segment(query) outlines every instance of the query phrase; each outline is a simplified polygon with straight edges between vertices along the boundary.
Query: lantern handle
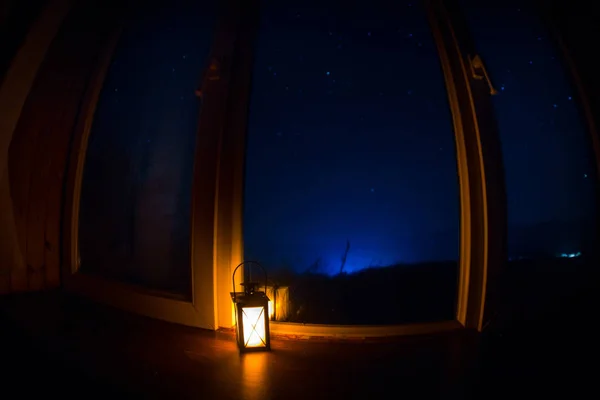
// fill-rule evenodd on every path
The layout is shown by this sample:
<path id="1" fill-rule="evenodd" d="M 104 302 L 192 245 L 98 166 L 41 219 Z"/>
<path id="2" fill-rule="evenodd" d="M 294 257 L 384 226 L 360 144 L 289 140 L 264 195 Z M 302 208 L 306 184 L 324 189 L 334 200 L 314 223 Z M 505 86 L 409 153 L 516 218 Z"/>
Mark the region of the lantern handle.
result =
<path id="1" fill-rule="evenodd" d="M 232 292 L 234 296 L 234 302 L 235 300 L 236 293 L 235 286 L 235 276 L 237 271 L 242 265 L 247 264 L 253 264 L 257 265 L 262 269 L 264 276 L 265 295 L 267 292 L 267 288 L 268 280 L 267 273 L 265 269 L 261 264 L 256 261 L 253 261 L 249 260 L 247 261 L 243 261 L 235 268 L 232 276 L 233 290 Z"/>

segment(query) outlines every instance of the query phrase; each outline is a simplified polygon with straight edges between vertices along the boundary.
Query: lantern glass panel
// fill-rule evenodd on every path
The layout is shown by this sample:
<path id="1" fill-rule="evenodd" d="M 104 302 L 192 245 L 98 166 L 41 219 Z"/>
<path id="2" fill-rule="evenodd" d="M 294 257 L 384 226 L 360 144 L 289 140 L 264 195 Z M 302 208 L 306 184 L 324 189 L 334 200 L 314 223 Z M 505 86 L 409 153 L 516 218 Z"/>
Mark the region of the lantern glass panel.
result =
<path id="1" fill-rule="evenodd" d="M 266 333 L 264 307 L 243 307 L 242 310 L 243 337 L 244 343 L 244 347 L 249 348 L 262 347 L 266 347 Z"/>

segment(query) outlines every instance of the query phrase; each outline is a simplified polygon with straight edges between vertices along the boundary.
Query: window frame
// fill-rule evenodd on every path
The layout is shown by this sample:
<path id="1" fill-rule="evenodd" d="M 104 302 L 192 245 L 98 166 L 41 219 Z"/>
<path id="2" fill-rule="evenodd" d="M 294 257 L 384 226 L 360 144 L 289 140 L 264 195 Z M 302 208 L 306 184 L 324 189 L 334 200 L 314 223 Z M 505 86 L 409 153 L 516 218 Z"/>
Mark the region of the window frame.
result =
<path id="1" fill-rule="evenodd" d="M 63 222 L 63 249 L 62 280 L 65 290 L 129 311 L 167 321 L 213 330 L 218 328 L 216 304 L 215 230 L 213 224 L 216 220 L 218 164 L 231 78 L 231 62 L 238 25 L 241 18 L 238 7 L 228 7 L 229 3 L 224 3 L 217 19 L 208 61 L 210 65 L 217 66 L 213 72 L 207 68 L 196 94 L 203 96 L 197 131 L 197 140 L 194 158 L 191 223 L 191 299 L 187 300 L 172 294 L 110 280 L 95 275 L 79 273 L 78 223 L 80 199 L 87 144 L 104 81 L 126 20 L 126 4 L 113 14 L 116 19 L 115 26 L 103 49 L 100 49 L 99 62 L 90 79 L 75 126 L 65 189 L 65 210 Z M 198 76 L 202 75 L 204 71 L 198 71 Z"/>
<path id="2" fill-rule="evenodd" d="M 493 159 L 484 164 L 481 148 L 483 140 L 493 140 L 480 131 L 477 117 L 474 113 L 474 104 L 467 67 L 462 57 L 452 23 L 441 1 L 436 0 L 426 1 L 425 5 L 430 26 L 437 48 L 451 112 L 456 144 L 460 200 L 460 247 L 458 288 L 455 319 L 450 321 L 382 326 L 343 326 L 316 324 L 303 324 L 271 321 L 271 331 L 276 334 L 323 336 L 383 336 L 413 334 L 455 329 L 462 327 L 482 330 L 487 281 L 487 273 L 499 251 L 492 245 L 491 240 L 502 235 L 502 227 L 497 222 L 503 211 L 500 204 L 489 198 L 491 170 L 501 168 L 500 159 Z M 232 265 L 242 261 L 243 251 L 242 212 L 243 208 L 244 162 L 245 155 L 238 146 L 235 150 L 230 150 L 222 155 L 222 165 L 233 166 L 235 178 L 229 182 L 223 181 L 219 185 L 230 185 L 229 191 L 237 194 L 232 200 L 233 209 L 231 213 L 234 224 L 219 229 L 232 245 Z M 260 19 L 260 12 L 245 13 L 251 34 L 246 35 L 247 40 L 237 45 L 238 63 L 245 65 L 236 71 L 240 84 L 237 95 L 247 110 L 250 101 L 250 92 L 245 88 L 251 87 L 254 51 Z M 232 143 L 245 143 L 247 128 L 247 112 L 246 118 L 227 128 L 227 134 L 235 138 Z M 260 10 L 260 0 L 246 1 L 247 10 Z"/>

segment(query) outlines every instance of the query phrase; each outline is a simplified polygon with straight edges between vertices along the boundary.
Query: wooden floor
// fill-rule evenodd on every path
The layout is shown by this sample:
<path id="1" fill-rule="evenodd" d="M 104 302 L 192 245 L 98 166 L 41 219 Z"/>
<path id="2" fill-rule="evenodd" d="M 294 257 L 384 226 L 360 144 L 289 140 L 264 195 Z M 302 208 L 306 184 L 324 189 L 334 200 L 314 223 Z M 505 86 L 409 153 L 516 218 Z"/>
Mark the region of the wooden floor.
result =
<path id="1" fill-rule="evenodd" d="M 4 393 L 12 387 L 19 398 L 39 398 L 39 393 L 67 398 L 104 398 L 125 395 L 129 398 L 250 399 L 316 399 L 505 398 L 529 393 L 537 398 L 543 393 L 556 393 L 562 389 L 571 398 L 578 398 L 577 392 L 586 393 L 595 380 L 596 360 L 589 360 L 591 348 L 571 340 L 557 343 L 555 335 L 520 335 L 522 341 L 507 340 L 498 335 L 489 337 L 466 331 L 426 336 L 376 340 L 367 342 L 348 342 L 317 340 L 272 340 L 273 352 L 238 355 L 231 333 L 206 331 L 174 325 L 129 314 L 58 293 L 39 293 L 0 298 L 0 336 L 3 346 L 1 361 L 3 368 L 2 385 Z M 588 358 L 589 366 L 577 361 Z"/>

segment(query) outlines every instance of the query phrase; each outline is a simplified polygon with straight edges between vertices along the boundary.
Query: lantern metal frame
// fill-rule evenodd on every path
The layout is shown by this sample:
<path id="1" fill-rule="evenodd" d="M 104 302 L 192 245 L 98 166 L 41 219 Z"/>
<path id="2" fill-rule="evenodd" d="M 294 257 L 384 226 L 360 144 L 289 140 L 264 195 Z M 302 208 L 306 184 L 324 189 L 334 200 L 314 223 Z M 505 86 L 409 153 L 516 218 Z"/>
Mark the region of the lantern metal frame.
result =
<path id="1" fill-rule="evenodd" d="M 242 261 L 234 270 L 232 277 L 233 290 L 230 294 L 235 308 L 236 341 L 240 352 L 270 351 L 270 343 L 269 312 L 269 299 L 266 294 L 268 280 L 266 271 L 262 265 L 255 261 Z M 235 292 L 236 285 L 235 276 L 239 268 L 244 265 L 257 266 L 262 270 L 264 277 L 264 291 L 255 290 L 259 287 L 258 282 L 253 282 L 251 276 L 251 267 L 249 271 L 250 281 L 240 283 L 244 288 L 244 292 Z M 262 310 L 251 327 L 260 339 L 264 346 L 256 346 L 248 347 L 248 342 L 252 336 L 248 335 L 248 340 L 245 341 L 244 310 L 261 306 Z M 264 337 L 262 337 L 256 328 L 261 318 L 264 325 Z M 245 317 L 249 318 L 247 313 Z"/>

